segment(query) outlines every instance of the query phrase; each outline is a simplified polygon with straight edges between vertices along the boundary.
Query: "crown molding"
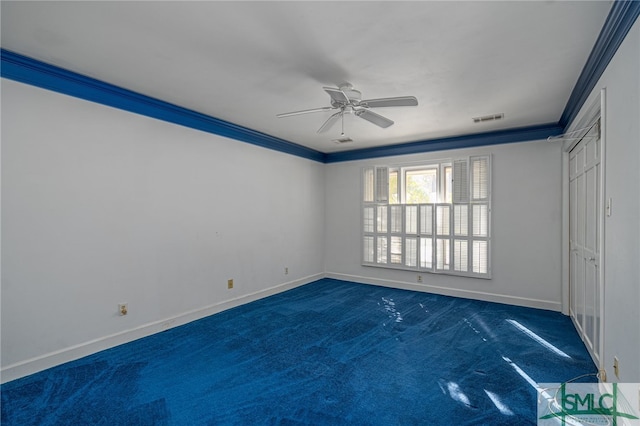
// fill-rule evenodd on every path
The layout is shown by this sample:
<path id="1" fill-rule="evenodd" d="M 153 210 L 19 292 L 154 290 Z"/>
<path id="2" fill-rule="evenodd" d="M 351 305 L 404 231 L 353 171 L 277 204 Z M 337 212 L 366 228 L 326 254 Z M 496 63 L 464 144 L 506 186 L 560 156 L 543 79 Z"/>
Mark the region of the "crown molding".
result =
<path id="1" fill-rule="evenodd" d="M 546 139 L 550 136 L 556 136 L 562 133 L 563 128 L 556 123 L 517 128 L 438 139 L 433 139 L 401 144 L 384 146 L 326 154 L 325 163 L 331 163 L 403 155 L 415 154 L 419 153 L 476 147 L 521 142 Z"/>
<path id="2" fill-rule="evenodd" d="M 241 141 L 319 162 L 324 162 L 324 154 L 318 151 L 250 129 L 132 91 L 86 76 L 3 49 L 1 49 L 1 76 L 9 79 L 131 112 L 191 128 Z"/>
<path id="3" fill-rule="evenodd" d="M 573 121 L 591 93 L 613 57 L 640 14 L 640 1 L 615 0 L 613 4 L 598 38 L 569 98 L 559 122 L 565 130 Z"/>
<path id="4" fill-rule="evenodd" d="M 504 130 L 492 132 L 421 141 L 331 153 L 324 153 L 210 116 L 104 82 L 0 48 L 1 58 L 0 76 L 6 78 L 98 103 L 206 132 L 238 140 L 262 147 L 323 163 L 329 163 L 434 151 L 537 140 L 561 134 L 573 121 L 622 42 L 640 14 L 640 1 L 615 0 L 605 23 L 584 68 L 581 73 L 558 123 Z"/>

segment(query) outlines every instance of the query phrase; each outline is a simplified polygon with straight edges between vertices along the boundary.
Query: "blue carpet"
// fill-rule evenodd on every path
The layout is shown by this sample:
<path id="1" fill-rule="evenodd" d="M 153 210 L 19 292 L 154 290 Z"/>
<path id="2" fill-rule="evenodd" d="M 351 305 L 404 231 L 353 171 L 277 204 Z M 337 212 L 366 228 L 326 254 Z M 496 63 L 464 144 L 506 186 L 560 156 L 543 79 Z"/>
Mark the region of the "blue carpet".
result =
<path id="1" fill-rule="evenodd" d="M 562 382 L 597 370 L 567 316 L 554 312 L 325 279 L 288 291 L 1 385 L 1 419 L 3 425 L 420 425 L 536 424 L 536 391 L 530 382 Z"/>

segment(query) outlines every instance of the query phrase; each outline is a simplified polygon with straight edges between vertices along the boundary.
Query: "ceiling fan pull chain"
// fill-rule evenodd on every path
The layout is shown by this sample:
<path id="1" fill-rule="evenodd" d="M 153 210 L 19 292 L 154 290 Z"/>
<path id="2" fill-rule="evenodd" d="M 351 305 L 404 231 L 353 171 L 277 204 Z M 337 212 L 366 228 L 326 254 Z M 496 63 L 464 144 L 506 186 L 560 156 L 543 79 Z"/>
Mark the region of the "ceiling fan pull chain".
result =
<path id="1" fill-rule="evenodd" d="M 342 111 L 341 117 L 341 121 L 342 127 L 341 136 L 344 136 L 344 111 Z"/>

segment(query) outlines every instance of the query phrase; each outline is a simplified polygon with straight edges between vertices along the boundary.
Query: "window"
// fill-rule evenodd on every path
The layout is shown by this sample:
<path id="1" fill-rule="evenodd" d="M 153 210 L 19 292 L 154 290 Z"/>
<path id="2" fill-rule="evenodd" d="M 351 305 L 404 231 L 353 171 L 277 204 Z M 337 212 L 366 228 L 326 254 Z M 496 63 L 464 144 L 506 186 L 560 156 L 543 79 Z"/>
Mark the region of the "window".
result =
<path id="1" fill-rule="evenodd" d="M 368 167 L 363 170 L 363 212 L 362 221 L 363 265 L 407 270 L 489 278 L 491 274 L 490 260 L 491 164 L 489 156 L 476 156 L 421 165 L 396 165 Z"/>

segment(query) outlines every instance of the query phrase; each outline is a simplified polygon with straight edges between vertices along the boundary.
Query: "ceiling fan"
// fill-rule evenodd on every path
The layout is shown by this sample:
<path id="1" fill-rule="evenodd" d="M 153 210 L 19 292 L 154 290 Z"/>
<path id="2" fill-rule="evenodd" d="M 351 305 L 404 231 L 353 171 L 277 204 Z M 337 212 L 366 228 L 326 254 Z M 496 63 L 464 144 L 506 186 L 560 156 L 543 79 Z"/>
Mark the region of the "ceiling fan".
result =
<path id="1" fill-rule="evenodd" d="M 362 100 L 360 91 L 354 89 L 352 85 L 347 83 L 342 85 L 338 88 L 324 87 L 323 88 L 331 98 L 330 106 L 279 114 L 276 116 L 279 118 L 311 113 L 327 111 L 338 110 L 327 119 L 318 130 L 317 133 L 321 133 L 326 131 L 332 127 L 338 119 L 342 119 L 342 133 L 344 136 L 344 113 L 353 114 L 382 128 L 386 128 L 394 124 L 394 121 L 387 118 L 370 110 L 372 108 L 410 106 L 418 106 L 417 97 L 409 96 L 382 98 L 376 99 Z"/>

